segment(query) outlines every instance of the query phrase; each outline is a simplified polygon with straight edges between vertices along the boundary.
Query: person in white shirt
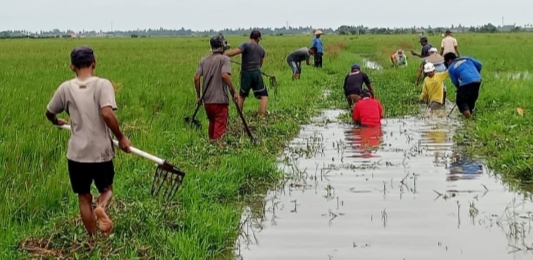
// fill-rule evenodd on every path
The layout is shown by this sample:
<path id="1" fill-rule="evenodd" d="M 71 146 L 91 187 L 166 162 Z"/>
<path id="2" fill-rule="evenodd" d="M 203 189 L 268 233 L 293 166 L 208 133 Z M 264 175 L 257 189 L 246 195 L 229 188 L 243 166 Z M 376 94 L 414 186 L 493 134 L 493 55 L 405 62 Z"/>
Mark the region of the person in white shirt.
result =
<path id="1" fill-rule="evenodd" d="M 446 30 L 446 34 L 444 38 L 443 38 L 441 42 L 441 46 L 440 55 L 442 56 L 447 53 L 454 53 L 457 55 L 455 56 L 460 56 L 458 49 L 458 47 L 457 40 L 451 35 L 451 31 L 450 30 Z"/>

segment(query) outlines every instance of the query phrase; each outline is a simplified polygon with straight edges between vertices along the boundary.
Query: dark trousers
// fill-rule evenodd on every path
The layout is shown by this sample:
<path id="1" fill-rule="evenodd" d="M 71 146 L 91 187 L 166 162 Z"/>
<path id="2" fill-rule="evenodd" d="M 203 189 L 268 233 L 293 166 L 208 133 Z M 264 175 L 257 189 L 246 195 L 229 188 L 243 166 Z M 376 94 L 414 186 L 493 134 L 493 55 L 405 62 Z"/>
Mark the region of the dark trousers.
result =
<path id="1" fill-rule="evenodd" d="M 322 65 L 322 59 L 323 53 L 315 53 L 314 56 L 314 66 L 316 67 L 320 67 L 321 69 Z"/>
<path id="2" fill-rule="evenodd" d="M 459 87 L 457 90 L 456 97 L 456 104 L 460 112 L 462 113 L 468 110 L 472 114 L 477 100 L 478 99 L 481 82 L 474 82 Z"/>

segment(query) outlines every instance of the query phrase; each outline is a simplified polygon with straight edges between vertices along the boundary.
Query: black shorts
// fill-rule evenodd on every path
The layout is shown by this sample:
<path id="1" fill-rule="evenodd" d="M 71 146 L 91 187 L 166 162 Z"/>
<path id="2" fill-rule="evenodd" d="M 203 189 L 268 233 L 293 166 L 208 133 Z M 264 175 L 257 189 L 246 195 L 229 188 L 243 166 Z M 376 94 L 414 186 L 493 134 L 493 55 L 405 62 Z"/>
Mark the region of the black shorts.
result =
<path id="1" fill-rule="evenodd" d="M 113 185 L 114 176 L 115 175 L 113 161 L 102 162 L 98 163 L 84 163 L 68 160 L 68 171 L 72 189 L 74 193 L 81 194 L 85 194 L 90 193 L 91 185 L 94 179 L 95 185 L 100 193 L 104 192 L 108 186 Z"/>
<path id="2" fill-rule="evenodd" d="M 465 85 L 461 86 L 457 89 L 456 98 L 456 103 L 459 110 L 462 113 L 466 111 L 470 111 L 472 113 L 475 107 L 475 104 L 478 98 L 481 82 L 475 82 Z"/>

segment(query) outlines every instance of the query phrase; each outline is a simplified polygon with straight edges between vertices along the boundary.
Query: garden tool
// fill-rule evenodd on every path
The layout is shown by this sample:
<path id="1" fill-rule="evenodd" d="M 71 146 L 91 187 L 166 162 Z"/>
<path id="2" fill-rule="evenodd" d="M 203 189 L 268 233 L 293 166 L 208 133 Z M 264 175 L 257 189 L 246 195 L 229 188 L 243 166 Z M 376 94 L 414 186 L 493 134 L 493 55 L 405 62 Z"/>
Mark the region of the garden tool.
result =
<path id="1" fill-rule="evenodd" d="M 131 152 L 135 154 L 143 157 L 152 161 L 156 162 L 157 166 L 154 175 L 151 189 L 151 193 L 153 196 L 157 196 L 160 194 L 166 200 L 170 200 L 174 197 L 182 183 L 185 176 L 185 172 L 184 172 L 172 164 L 165 160 L 140 150 L 134 147 L 130 147 Z M 70 125 L 61 125 L 56 127 L 64 129 L 71 130 Z M 114 144 L 118 147 L 118 141 L 112 140 Z"/>
<path id="2" fill-rule="evenodd" d="M 206 91 L 209 86 L 213 76 L 211 76 L 208 81 L 204 88 L 204 90 L 202 94 L 200 103 L 197 103 L 196 108 L 193 115 L 192 116 L 188 116 L 184 119 L 187 123 L 191 123 L 193 125 L 197 128 L 201 128 L 202 127 L 201 123 L 196 117 L 198 111 L 205 96 Z"/>

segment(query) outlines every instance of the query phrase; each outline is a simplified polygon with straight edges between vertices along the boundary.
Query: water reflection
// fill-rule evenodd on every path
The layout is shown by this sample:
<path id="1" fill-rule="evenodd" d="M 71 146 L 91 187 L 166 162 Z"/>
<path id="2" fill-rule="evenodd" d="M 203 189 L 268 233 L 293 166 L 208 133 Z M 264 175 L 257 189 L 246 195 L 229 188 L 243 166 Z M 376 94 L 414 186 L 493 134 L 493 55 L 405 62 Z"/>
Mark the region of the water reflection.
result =
<path id="1" fill-rule="evenodd" d="M 447 181 L 467 180 L 471 180 L 479 178 L 483 173 L 483 165 L 459 153 L 455 153 L 452 157 L 449 169 L 449 175 L 447 175 L 446 180 Z"/>
<path id="2" fill-rule="evenodd" d="M 350 129 L 344 131 L 347 144 L 351 145 L 353 149 L 352 154 L 347 157 L 354 158 L 365 158 L 380 157 L 374 154 L 379 148 L 382 142 L 382 135 L 383 135 L 381 127 L 357 127 L 357 126 Z"/>

